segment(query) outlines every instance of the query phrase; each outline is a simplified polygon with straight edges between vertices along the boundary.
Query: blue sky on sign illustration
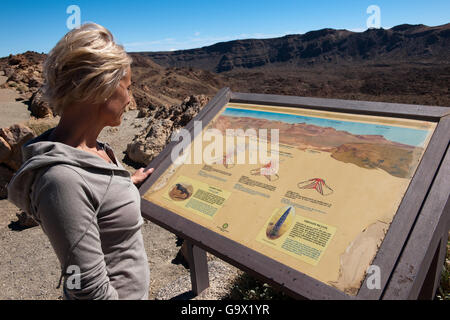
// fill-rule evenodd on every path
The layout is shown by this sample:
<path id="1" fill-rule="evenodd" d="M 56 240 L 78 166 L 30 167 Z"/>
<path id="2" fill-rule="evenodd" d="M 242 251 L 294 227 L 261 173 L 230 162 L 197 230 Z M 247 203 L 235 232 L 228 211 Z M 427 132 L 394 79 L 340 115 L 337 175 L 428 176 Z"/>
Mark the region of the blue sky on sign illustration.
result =
<path id="1" fill-rule="evenodd" d="M 404 127 L 365 123 L 360 122 L 336 120 L 332 119 L 305 116 L 263 111 L 234 108 L 226 108 L 222 115 L 236 117 L 245 117 L 270 120 L 271 121 L 282 121 L 290 124 L 299 123 L 305 123 L 310 125 L 314 125 L 322 127 L 330 127 L 340 131 L 346 131 L 355 135 L 382 135 L 388 140 L 413 146 L 422 146 L 430 133 L 430 130 L 424 130 Z"/>

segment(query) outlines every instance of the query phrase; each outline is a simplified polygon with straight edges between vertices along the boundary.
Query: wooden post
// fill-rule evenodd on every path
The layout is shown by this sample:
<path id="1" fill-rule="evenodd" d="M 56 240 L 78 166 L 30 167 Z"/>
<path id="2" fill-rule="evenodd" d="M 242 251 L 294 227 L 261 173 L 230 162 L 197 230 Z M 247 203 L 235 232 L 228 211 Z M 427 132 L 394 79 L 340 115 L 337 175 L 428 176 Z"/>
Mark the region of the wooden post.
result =
<path id="1" fill-rule="evenodd" d="M 440 240 L 435 252 L 434 256 L 427 274 L 418 297 L 419 300 L 433 300 L 440 283 L 440 280 L 442 271 L 442 267 L 445 260 L 448 235 L 446 231 Z"/>
<path id="2" fill-rule="evenodd" d="M 209 280 L 207 260 L 206 251 L 194 245 L 190 241 L 185 240 L 183 246 L 185 246 L 183 252 L 188 261 L 190 269 L 190 273 L 192 286 L 192 290 L 195 295 L 198 295 L 202 292 L 209 287 Z"/>

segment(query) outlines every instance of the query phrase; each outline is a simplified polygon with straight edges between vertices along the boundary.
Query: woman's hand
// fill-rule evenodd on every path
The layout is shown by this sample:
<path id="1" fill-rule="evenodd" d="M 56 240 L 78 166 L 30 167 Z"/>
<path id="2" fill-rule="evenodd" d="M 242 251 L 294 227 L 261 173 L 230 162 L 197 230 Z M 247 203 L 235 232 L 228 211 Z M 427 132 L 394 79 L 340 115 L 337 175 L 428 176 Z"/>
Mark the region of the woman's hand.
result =
<path id="1" fill-rule="evenodd" d="M 134 184 L 137 185 L 143 182 L 154 170 L 154 168 L 151 168 L 145 171 L 144 171 L 145 169 L 143 168 L 139 168 L 131 177 L 131 179 Z"/>

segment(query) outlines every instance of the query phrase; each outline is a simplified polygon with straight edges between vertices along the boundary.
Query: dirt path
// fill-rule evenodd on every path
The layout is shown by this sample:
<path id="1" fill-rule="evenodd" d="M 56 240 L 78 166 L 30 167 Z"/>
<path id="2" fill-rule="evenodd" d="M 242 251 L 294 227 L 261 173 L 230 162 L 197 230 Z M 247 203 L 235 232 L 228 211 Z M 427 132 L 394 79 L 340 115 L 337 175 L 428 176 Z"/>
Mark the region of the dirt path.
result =
<path id="1" fill-rule="evenodd" d="M 61 299 L 61 289 L 56 289 L 60 270 L 58 260 L 47 238 L 40 227 L 35 227 L 20 231 L 13 231 L 8 226 L 13 221 L 17 220 L 15 214 L 21 211 L 6 200 L 0 200 L 0 280 L 1 286 L 0 299 Z M 170 299 L 174 298 L 189 299 L 195 298 L 189 294 L 190 288 L 189 270 L 181 264 L 174 261 L 180 248 L 175 235 L 150 222 L 146 221 L 142 228 L 148 258 L 151 277 L 149 299 Z M 116 157 L 121 160 L 125 168 L 131 172 L 137 170 L 123 161 L 127 144 L 131 142 L 134 136 L 149 119 L 137 119 L 138 111 L 130 111 L 125 114 L 121 126 L 116 128 L 105 128 L 99 137 L 100 141 L 108 142 L 116 153 Z M 230 281 L 238 275 L 238 270 L 209 254 L 208 259 L 210 266 L 210 287 L 196 299 L 218 299 L 227 293 Z M 9 114 L 6 106 L 4 110 L 0 108 L 0 113 L 7 126 L 14 124 L 19 119 L 28 120 Z"/>
<path id="2" fill-rule="evenodd" d="M 15 99 L 20 99 L 20 95 L 15 91 L 11 89 L 0 89 L 0 115 L 1 113 L 0 122 L 0 128 L 4 127 L 8 127 L 14 124 L 23 122 L 27 121 L 30 117 L 30 113 L 27 105 Z"/>
<path id="3" fill-rule="evenodd" d="M 7 127 L 17 123 L 22 123 L 30 119 L 30 113 L 26 104 L 17 101 L 21 96 L 13 89 L 0 89 L 0 128 Z M 16 218 L 16 213 L 20 213 L 20 210 L 12 204 L 6 200 L 0 200 L 0 228 L 7 225 Z M 0 72 L 0 85 L 4 84 L 7 78 Z"/>

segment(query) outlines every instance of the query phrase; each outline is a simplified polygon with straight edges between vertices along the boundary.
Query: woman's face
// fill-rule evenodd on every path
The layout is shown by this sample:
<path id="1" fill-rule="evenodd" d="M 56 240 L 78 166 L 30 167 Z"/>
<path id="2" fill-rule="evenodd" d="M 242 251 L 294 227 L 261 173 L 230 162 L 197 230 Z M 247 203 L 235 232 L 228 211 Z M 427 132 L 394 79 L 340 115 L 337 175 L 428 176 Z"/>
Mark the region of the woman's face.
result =
<path id="1" fill-rule="evenodd" d="M 105 126 L 118 126 L 121 124 L 122 116 L 124 112 L 126 107 L 130 101 L 130 94 L 129 90 L 131 86 L 131 69 L 132 68 L 128 67 L 126 75 L 123 77 L 118 86 L 112 95 L 105 103 L 101 108 L 101 116 Z"/>

